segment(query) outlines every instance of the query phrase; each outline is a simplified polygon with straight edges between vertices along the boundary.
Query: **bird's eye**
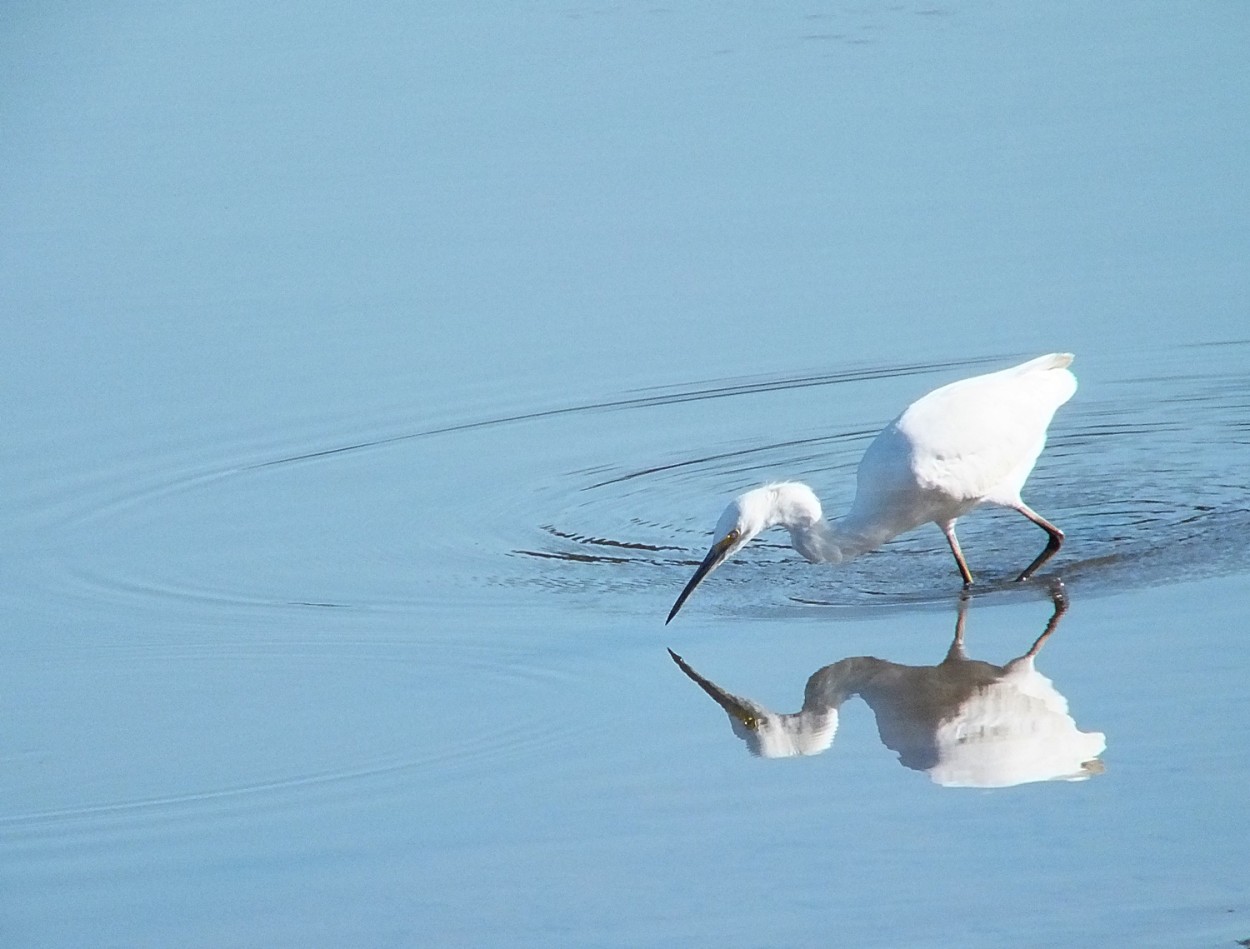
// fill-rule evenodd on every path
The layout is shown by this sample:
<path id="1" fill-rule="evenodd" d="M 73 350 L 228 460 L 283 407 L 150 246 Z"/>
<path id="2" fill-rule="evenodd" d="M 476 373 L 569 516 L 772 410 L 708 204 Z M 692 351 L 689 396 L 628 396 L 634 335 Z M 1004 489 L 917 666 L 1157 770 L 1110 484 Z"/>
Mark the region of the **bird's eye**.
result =
<path id="1" fill-rule="evenodd" d="M 740 534 L 739 530 L 735 529 L 731 529 L 726 536 L 726 540 L 730 542 L 735 542 L 739 538 Z"/>

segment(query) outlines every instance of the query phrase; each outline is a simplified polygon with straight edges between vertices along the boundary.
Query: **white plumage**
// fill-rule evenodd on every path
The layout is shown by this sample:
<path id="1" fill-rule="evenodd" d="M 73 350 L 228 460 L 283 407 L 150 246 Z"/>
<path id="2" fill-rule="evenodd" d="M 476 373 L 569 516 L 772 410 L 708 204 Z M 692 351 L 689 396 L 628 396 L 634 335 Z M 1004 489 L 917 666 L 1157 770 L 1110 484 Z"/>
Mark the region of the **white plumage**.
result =
<path id="1" fill-rule="evenodd" d="M 1047 547 L 1019 574 L 1019 581 L 1030 577 L 1061 548 L 1063 532 L 1025 505 L 1020 493 L 1045 444 L 1047 429 L 1056 410 L 1073 396 L 1078 383 L 1068 368 L 1073 354 L 1052 353 L 1011 368 L 950 383 L 918 399 L 874 438 L 858 467 L 856 496 L 848 515 L 833 524 L 824 519 L 820 502 L 809 486 L 796 482 L 771 483 L 738 496 L 726 509 L 717 524 L 711 549 L 675 602 L 666 622 L 673 618 L 698 583 L 762 531 L 772 527 L 786 527 L 796 550 L 811 562 L 840 563 L 879 546 L 898 535 L 932 521 L 946 536 L 965 585 L 973 580 L 955 533 L 955 520 L 983 502 L 1014 509 L 1047 532 Z"/>

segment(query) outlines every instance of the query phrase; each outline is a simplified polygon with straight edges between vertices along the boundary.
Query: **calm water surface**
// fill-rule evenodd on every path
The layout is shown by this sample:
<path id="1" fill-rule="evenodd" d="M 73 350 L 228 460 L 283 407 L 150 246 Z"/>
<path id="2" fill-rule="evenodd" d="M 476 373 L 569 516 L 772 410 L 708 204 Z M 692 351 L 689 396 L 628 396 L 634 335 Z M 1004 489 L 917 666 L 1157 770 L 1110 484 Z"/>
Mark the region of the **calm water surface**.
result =
<path id="1" fill-rule="evenodd" d="M 1250 935 L 1245 613 L 1250 605 L 1250 367 L 1247 14 L 1238 7 L 902 5 L 884 11 L 837 3 L 780 11 L 733 3 L 671 8 L 600 5 L 466 11 L 456 6 L 15 9 L 2 39 L 0 297 L 6 329 L 0 392 L 9 422 L 0 468 L 5 616 L 0 642 L 0 941 L 16 946 L 530 945 L 1231 946 Z M 662 621 L 731 495 L 769 477 L 807 479 L 832 510 L 850 504 L 856 462 L 874 432 L 909 401 L 939 384 L 1056 349 L 1075 351 L 1080 391 L 1060 412 L 1025 497 L 1069 535 L 1062 552 L 1033 584 L 1007 582 L 1041 547 L 1041 533 L 1010 512 L 975 512 L 960 527 L 979 589 L 966 603 L 938 529 L 922 529 L 840 570 L 803 564 L 780 536 L 762 539 L 708 580 L 670 627 Z"/>

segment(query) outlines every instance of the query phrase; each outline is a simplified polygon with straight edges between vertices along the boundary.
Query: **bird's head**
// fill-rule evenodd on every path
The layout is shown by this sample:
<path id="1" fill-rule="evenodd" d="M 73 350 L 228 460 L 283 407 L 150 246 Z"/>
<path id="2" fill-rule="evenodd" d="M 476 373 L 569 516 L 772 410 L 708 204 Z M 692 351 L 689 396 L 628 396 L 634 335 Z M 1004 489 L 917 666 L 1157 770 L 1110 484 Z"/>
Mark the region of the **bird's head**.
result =
<path id="1" fill-rule="evenodd" d="M 680 656 L 670 649 L 670 656 L 689 678 L 699 685 L 728 714 L 733 733 L 745 742 L 750 753 L 756 757 L 775 758 L 819 754 L 831 745 L 838 726 L 838 708 L 834 704 L 792 714 L 774 713 L 749 699 L 734 695 L 699 674 Z"/>
<path id="2" fill-rule="evenodd" d="M 791 482 L 766 485 L 743 493 L 730 502 L 720 517 L 714 530 L 712 546 L 677 599 L 666 620 L 666 624 L 673 619 L 686 600 L 702 580 L 726 560 L 735 554 L 761 532 L 773 526 L 784 526 L 791 529 L 808 527 L 822 516 L 820 503 L 807 485 Z"/>

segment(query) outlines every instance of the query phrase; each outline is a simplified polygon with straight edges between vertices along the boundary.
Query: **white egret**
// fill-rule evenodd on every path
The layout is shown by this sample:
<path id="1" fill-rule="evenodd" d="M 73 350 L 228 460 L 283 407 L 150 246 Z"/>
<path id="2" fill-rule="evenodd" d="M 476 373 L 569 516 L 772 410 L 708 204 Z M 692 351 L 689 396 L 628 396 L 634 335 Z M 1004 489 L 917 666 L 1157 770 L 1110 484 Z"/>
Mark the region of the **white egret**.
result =
<path id="1" fill-rule="evenodd" d="M 832 524 L 823 518 L 821 504 L 809 486 L 796 482 L 773 483 L 748 491 L 731 502 L 717 523 L 711 548 L 675 602 L 665 623 L 670 622 L 702 579 L 761 532 L 772 527 L 786 527 L 796 550 L 810 562 L 843 563 L 923 524 L 933 522 L 944 532 L 966 587 L 974 582 L 955 533 L 956 519 L 985 502 L 1013 509 L 1047 532 L 1047 546 L 1016 578 L 1025 581 L 1059 550 L 1064 538 L 1062 531 L 1023 503 L 1020 492 L 1045 444 L 1047 429 L 1056 410 L 1076 392 L 1076 379 L 1068 369 L 1074 355 L 1054 352 L 1011 368 L 958 381 L 938 388 L 914 402 L 876 436 L 858 466 L 856 495 L 849 514 Z"/>

